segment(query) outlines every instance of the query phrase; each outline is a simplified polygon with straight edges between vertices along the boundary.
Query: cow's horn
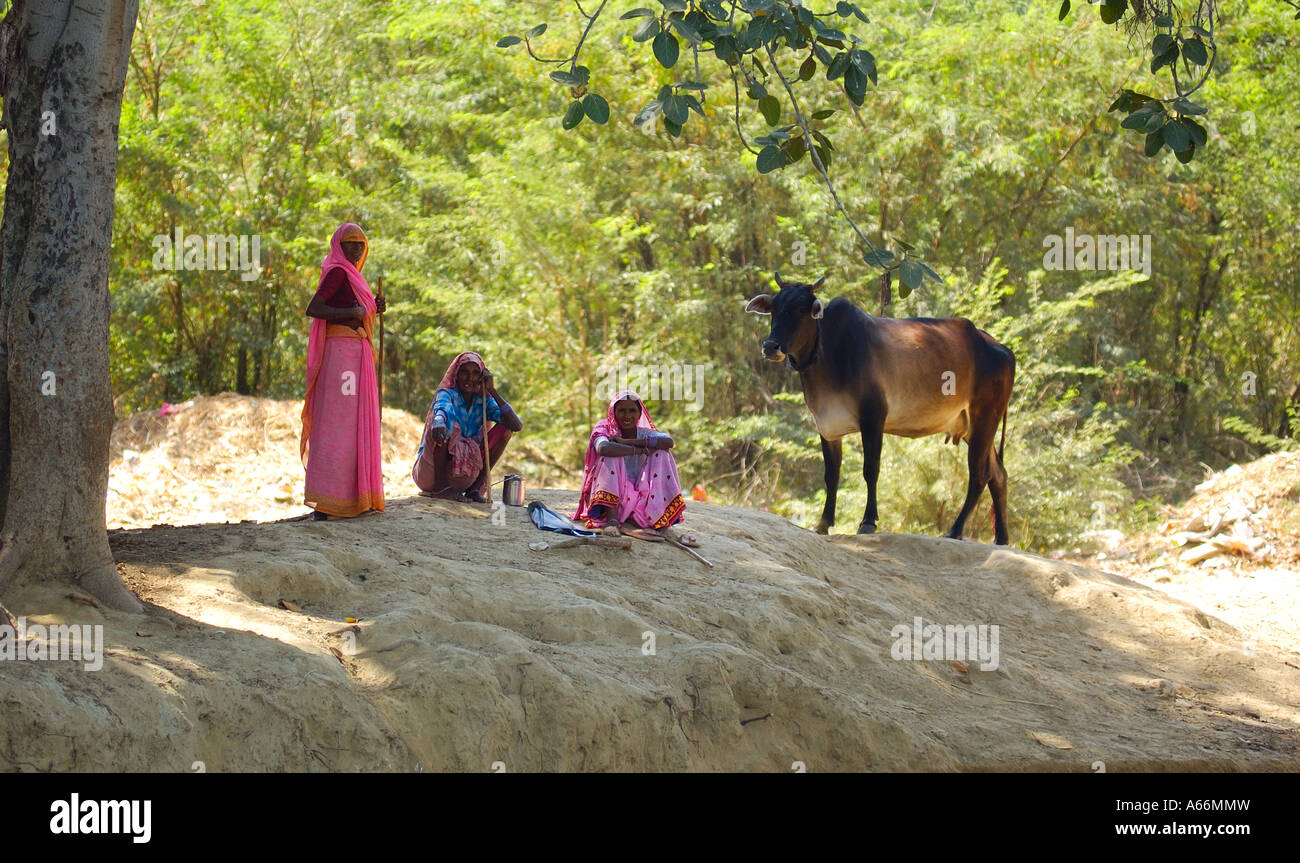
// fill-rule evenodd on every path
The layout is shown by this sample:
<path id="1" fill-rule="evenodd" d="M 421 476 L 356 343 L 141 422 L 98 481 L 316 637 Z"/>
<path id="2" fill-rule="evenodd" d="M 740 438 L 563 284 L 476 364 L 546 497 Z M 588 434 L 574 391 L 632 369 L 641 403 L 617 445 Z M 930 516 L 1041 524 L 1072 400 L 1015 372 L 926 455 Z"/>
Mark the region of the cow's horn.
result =
<path id="1" fill-rule="evenodd" d="M 826 279 L 828 274 L 824 275 L 813 284 L 809 288 L 810 292 L 814 292 L 824 283 Z"/>
<path id="2" fill-rule="evenodd" d="M 774 277 L 775 281 L 779 288 L 784 288 L 785 284 L 780 276 L 779 271 L 774 271 Z"/>

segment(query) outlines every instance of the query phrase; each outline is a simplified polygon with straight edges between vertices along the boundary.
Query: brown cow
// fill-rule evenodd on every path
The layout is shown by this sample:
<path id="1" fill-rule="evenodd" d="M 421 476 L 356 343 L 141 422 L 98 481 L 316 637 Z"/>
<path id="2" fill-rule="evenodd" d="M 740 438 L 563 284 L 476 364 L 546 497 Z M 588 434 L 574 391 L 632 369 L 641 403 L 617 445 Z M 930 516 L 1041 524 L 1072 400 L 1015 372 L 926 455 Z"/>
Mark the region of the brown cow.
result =
<path id="1" fill-rule="evenodd" d="M 1006 415 L 1014 377 L 1015 355 L 965 318 L 881 318 L 868 315 L 841 297 L 826 303 L 814 294 L 826 277 L 811 285 L 783 281 L 776 273 L 777 295 L 762 294 L 749 301 L 746 311 L 773 317 L 770 334 L 762 343 L 763 356 L 776 363 L 786 359 L 799 374 L 806 400 L 820 433 L 825 466 L 826 504 L 816 531 L 824 534 L 834 524 L 843 436 L 861 431 L 868 501 L 858 533 L 874 533 L 877 523 L 877 481 L 884 433 L 914 437 L 941 433 L 968 443 L 969 484 L 965 502 L 947 537 L 960 539 L 965 522 L 987 484 L 992 498 L 996 543 L 1007 544 L 1006 503 L 1007 475 L 1002 462 Z M 1002 422 L 1002 440 L 995 450 L 998 422 Z"/>

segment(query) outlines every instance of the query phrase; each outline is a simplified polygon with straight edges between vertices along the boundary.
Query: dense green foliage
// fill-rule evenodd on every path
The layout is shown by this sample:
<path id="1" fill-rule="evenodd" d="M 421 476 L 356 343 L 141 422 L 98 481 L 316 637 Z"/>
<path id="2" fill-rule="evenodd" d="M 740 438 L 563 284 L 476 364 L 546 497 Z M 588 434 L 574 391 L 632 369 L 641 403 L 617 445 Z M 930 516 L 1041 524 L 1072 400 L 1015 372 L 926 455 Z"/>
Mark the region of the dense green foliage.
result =
<path id="1" fill-rule="evenodd" d="M 521 52 L 495 48 L 499 36 L 551 21 L 533 44 L 544 57 L 566 53 L 579 38 L 581 21 L 564 3 L 294 2 L 144 0 L 123 112 L 112 282 L 114 387 L 120 413 L 222 389 L 300 398 L 309 302 L 331 231 L 343 220 L 359 221 L 373 238 L 366 276 L 385 279 L 387 403 L 423 415 L 443 367 L 458 350 L 482 350 L 526 424 L 515 455 L 528 454 L 536 483 L 578 469 L 607 365 L 618 362 L 704 366 L 703 405 L 652 400 L 655 419 L 677 437 L 684 484 L 703 483 L 713 499 L 770 507 L 811 523 L 821 497 L 821 451 L 794 373 L 758 356 L 768 322 L 741 314 L 746 298 L 770 288 L 774 268 L 791 278 L 829 275 L 824 291 L 877 311 L 879 282 L 818 179 L 805 171 L 756 172 L 754 155 L 737 145 L 731 80 L 717 68 L 702 109 L 677 135 L 633 120 L 657 89 L 695 76 L 681 61 L 668 70 L 623 25 L 596 32 L 582 49 L 610 119 L 561 128 L 570 96 Z M 1059 20 L 1057 4 L 963 0 L 922 9 L 892 0 L 865 10 L 879 82 L 854 106 L 837 83 L 805 88 L 808 111 L 837 111 L 819 124 L 834 144 L 831 169 L 845 207 L 875 244 L 909 238 L 941 277 L 890 308 L 892 315 L 965 315 L 1016 350 L 1019 365 L 1007 440 L 1012 542 L 1036 548 L 1073 543 L 1082 529 L 1134 518 L 1133 501 L 1170 493 L 1200 471 L 1295 439 L 1300 385 L 1297 137 L 1300 67 L 1288 8 L 1263 3 L 1224 11 L 1204 101 L 1215 106 L 1204 149 L 1186 166 L 1167 150 L 1152 160 L 1109 105 L 1137 80 L 1132 45 L 1092 15 Z M 939 532 L 960 504 L 965 453 L 935 439 L 889 439 L 881 477 L 881 529 Z M 187 234 L 260 236 L 260 275 L 155 268 L 155 237 Z M 1066 235 L 1150 235 L 1150 273 L 1045 269 L 1046 243 Z M 856 527 L 865 494 L 853 457 L 846 458 L 838 530 Z M 739 121 L 748 139 L 771 131 L 760 106 L 740 92 Z"/>

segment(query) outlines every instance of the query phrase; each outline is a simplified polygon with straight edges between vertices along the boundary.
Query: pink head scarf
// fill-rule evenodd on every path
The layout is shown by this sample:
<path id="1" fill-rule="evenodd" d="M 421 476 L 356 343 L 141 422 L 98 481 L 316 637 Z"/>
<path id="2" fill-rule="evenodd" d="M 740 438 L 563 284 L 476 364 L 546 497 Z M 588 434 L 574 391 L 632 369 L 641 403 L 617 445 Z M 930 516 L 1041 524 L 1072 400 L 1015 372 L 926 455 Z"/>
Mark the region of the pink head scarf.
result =
<path id="1" fill-rule="evenodd" d="M 478 353 L 470 351 L 461 353 L 452 361 L 436 389 L 457 389 L 457 378 L 460 368 L 467 362 L 478 366 L 480 372 L 485 371 L 485 363 Z"/>
<path id="2" fill-rule="evenodd" d="M 363 308 L 363 327 L 369 348 L 377 307 L 375 298 L 364 278 L 343 252 L 342 242 L 347 241 L 367 242 L 367 247 L 359 264 L 363 267 L 368 254 L 368 241 L 360 227 L 353 223 L 344 223 L 334 233 L 330 242 L 330 251 L 321 264 L 321 275 L 318 290 L 329 271 L 335 268 L 341 268 L 346 276 L 355 296 L 357 304 Z M 319 318 L 313 318 L 309 334 L 306 374 L 306 394 L 302 416 L 303 430 L 300 439 L 300 454 L 305 462 L 311 428 L 311 411 L 316 379 L 324 360 L 328 322 Z"/>
<path id="3" fill-rule="evenodd" d="M 618 403 L 625 400 L 634 400 L 640 408 L 640 414 L 637 421 L 637 427 L 658 430 L 638 394 L 631 390 L 624 390 L 615 394 L 608 406 L 606 417 L 597 423 L 591 432 L 584 460 L 584 478 L 578 508 L 573 518 L 586 518 L 588 513 L 591 488 L 595 480 L 595 469 L 599 458 L 596 452 L 596 441 L 601 437 L 611 438 L 621 436 L 621 428 L 616 420 L 615 409 Z"/>

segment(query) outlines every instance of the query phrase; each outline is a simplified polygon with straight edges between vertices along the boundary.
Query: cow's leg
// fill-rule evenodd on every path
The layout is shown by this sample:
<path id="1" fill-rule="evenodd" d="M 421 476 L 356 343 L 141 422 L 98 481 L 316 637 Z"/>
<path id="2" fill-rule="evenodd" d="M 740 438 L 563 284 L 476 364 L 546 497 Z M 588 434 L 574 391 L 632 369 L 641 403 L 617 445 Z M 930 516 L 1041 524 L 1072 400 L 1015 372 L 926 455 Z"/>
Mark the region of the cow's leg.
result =
<path id="1" fill-rule="evenodd" d="M 883 441 L 883 431 L 884 419 L 877 411 L 863 410 L 860 421 L 863 451 L 863 476 L 867 486 L 868 498 L 863 518 L 857 532 L 861 534 L 870 534 L 875 532 L 878 518 L 877 505 L 877 485 Z"/>
<path id="2" fill-rule="evenodd" d="M 961 540 L 965 521 L 973 510 L 990 478 L 990 463 L 995 457 L 993 450 L 994 437 L 992 431 L 994 425 L 985 418 L 972 418 L 972 433 L 968 441 L 968 464 L 969 474 L 968 491 L 961 510 L 946 537 Z"/>
<path id="3" fill-rule="evenodd" d="M 993 504 L 993 515 L 995 539 L 996 544 L 1005 545 L 1009 542 L 1006 511 L 1007 489 L 1007 473 L 1004 466 L 995 449 L 990 447 L 989 461 L 990 469 L 988 485 Z"/>
<path id="4" fill-rule="evenodd" d="M 827 534 L 835 519 L 836 503 L 842 458 L 842 441 L 838 439 L 834 441 L 829 441 L 822 436 L 821 440 L 825 472 L 826 500 L 823 513 L 815 532 L 821 534 Z"/>

